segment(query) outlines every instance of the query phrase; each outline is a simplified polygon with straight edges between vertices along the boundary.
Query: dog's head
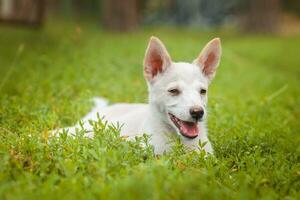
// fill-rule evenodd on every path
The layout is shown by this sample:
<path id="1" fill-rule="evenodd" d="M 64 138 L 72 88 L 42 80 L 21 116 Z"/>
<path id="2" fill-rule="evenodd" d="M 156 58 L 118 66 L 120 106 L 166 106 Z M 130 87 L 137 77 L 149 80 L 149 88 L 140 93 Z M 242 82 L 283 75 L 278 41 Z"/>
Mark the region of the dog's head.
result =
<path id="1" fill-rule="evenodd" d="M 199 123 L 205 119 L 206 115 L 207 93 L 209 84 L 213 78 L 220 61 L 221 51 L 221 46 L 220 39 L 216 38 L 210 41 L 204 48 L 196 59 L 192 63 L 178 62 L 173 62 L 165 47 L 161 41 L 155 37 L 151 37 L 146 52 L 144 62 L 144 75 L 147 81 L 149 90 L 149 103 L 157 108 L 158 111 L 163 120 L 179 134 L 187 138 L 196 138 L 199 133 Z"/>

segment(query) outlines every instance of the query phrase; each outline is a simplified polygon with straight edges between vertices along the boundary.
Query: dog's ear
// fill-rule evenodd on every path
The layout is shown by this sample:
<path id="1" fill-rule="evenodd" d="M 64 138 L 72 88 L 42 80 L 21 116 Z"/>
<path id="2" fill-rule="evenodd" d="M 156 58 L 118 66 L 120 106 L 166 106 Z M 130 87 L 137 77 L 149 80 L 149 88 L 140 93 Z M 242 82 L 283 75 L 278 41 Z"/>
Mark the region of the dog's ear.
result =
<path id="1" fill-rule="evenodd" d="M 194 64 L 198 65 L 201 69 L 204 76 L 208 78 L 209 81 L 211 81 L 215 75 L 217 67 L 218 67 L 220 61 L 221 55 L 221 42 L 219 38 L 214 38 L 216 39 L 211 40 L 203 49 L 199 55 L 197 59 L 194 60 L 193 64 Z"/>
<path id="2" fill-rule="evenodd" d="M 148 46 L 146 50 L 144 61 L 144 75 L 146 79 L 150 82 L 154 79 L 154 77 L 160 73 L 164 72 L 171 64 L 172 62 L 170 57 L 163 43 L 156 37 L 151 36 Z"/>

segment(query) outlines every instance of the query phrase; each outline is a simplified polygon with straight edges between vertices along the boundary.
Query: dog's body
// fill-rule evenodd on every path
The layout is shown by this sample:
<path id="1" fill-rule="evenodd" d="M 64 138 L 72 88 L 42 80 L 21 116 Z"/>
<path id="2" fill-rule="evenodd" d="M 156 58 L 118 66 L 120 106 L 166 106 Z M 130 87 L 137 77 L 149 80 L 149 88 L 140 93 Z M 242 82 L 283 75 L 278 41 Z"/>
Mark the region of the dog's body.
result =
<path id="1" fill-rule="evenodd" d="M 152 37 L 147 48 L 144 63 L 144 74 L 148 84 L 149 94 L 149 104 L 131 104 L 121 103 L 108 106 L 106 100 L 99 98 L 95 99 L 96 105 L 93 110 L 82 119 L 84 129 L 88 131 L 87 136 L 92 137 L 92 126 L 87 122 L 91 120 L 97 120 L 97 114 L 102 117 L 110 123 L 122 125 L 121 132 L 121 136 L 132 138 L 139 135 L 146 134 L 150 135 L 150 143 L 154 146 L 155 154 L 161 154 L 170 149 L 174 136 L 178 136 L 186 147 L 197 150 L 199 149 L 199 140 L 206 143 L 204 149 L 209 153 L 213 153 L 211 145 L 208 139 L 205 124 L 207 97 L 207 88 L 214 75 L 220 59 L 221 53 L 220 39 L 215 39 L 208 43 L 199 56 L 192 64 L 186 63 L 178 63 L 172 62 L 170 57 L 164 46 L 159 39 Z M 66 128 L 70 134 L 75 134 L 75 130 L 79 125 L 72 127 Z"/>

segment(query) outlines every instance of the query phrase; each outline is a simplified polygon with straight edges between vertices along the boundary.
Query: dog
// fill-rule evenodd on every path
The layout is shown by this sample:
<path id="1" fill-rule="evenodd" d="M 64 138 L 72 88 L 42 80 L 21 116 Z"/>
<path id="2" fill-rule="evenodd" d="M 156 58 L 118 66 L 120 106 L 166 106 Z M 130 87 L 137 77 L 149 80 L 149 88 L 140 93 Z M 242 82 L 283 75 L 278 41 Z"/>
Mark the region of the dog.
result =
<path id="1" fill-rule="evenodd" d="M 95 107 L 81 121 L 81 125 L 78 124 L 72 127 L 65 128 L 70 135 L 76 134 L 76 129 L 82 127 L 87 131 L 86 136 L 93 138 L 93 128 L 89 121 L 94 121 L 99 120 L 97 116 L 101 116 L 110 123 L 115 124 L 122 124 L 120 135 L 130 139 L 145 133 L 150 136 L 150 144 L 153 145 L 155 154 L 162 154 L 169 151 L 174 143 L 174 138 L 179 138 L 186 148 L 193 150 L 199 150 L 199 142 L 205 144 L 204 149 L 208 154 L 213 154 L 213 149 L 207 135 L 206 123 L 207 113 L 207 95 L 208 87 L 215 75 L 220 62 L 221 54 L 221 43 L 219 38 L 212 39 L 203 49 L 199 55 L 192 63 L 180 62 L 173 62 L 164 44 L 157 38 L 157 37 L 151 36 L 144 58 L 144 76 L 147 83 L 149 95 L 149 100 L 148 104 L 137 104 L 119 103 L 111 105 L 103 98 L 95 98 Z"/>

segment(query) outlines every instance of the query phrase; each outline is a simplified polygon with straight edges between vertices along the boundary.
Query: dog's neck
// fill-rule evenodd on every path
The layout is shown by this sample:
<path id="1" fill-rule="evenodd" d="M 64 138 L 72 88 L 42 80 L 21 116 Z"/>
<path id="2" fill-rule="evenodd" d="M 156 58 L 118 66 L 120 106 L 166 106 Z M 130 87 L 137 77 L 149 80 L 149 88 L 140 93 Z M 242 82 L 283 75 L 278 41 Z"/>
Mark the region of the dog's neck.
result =
<path id="1" fill-rule="evenodd" d="M 165 132 L 168 133 L 172 133 L 176 134 L 176 130 L 168 123 L 166 118 L 166 114 L 163 113 L 164 111 L 156 105 L 152 103 L 149 103 L 149 114 L 147 118 L 149 118 L 146 120 L 150 120 L 152 125 L 155 125 L 151 128 L 153 128 L 153 131 L 158 131 L 161 133 Z"/>
<path id="2" fill-rule="evenodd" d="M 167 123 L 164 115 L 163 114 L 156 105 L 149 103 L 149 107 L 148 108 L 149 110 L 144 122 L 143 128 L 151 137 L 150 143 L 154 146 L 155 153 L 157 154 L 161 154 L 166 151 L 168 151 L 171 149 L 171 145 L 172 137 L 176 137 L 177 135 L 175 130 Z"/>

